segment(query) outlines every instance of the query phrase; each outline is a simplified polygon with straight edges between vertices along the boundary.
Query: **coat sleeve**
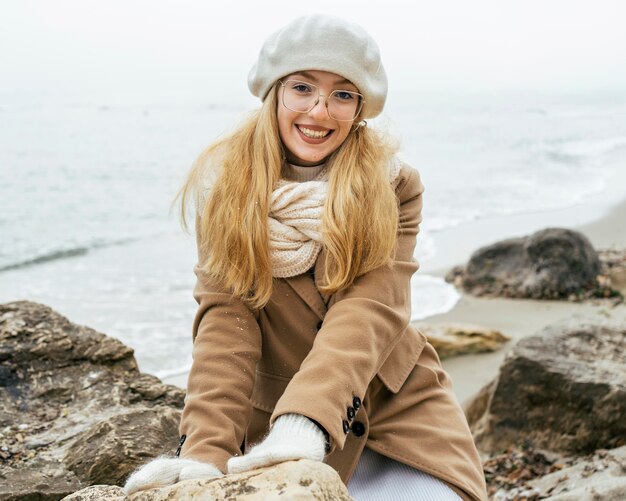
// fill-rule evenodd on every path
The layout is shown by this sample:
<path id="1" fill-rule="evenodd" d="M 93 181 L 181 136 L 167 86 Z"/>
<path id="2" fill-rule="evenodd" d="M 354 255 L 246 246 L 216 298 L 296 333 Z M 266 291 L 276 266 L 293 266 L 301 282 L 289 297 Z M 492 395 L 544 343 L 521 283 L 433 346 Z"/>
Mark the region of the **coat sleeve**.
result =
<path id="1" fill-rule="evenodd" d="M 194 296 L 199 306 L 193 325 L 193 361 L 188 380 L 187 391 L 180 426 L 180 434 L 186 436 L 180 456 L 210 463 L 225 472 L 227 459 L 240 453 L 251 412 L 251 396 L 256 365 L 261 355 L 261 335 L 256 316 L 250 308 L 240 300 L 214 283 L 197 265 L 194 269 L 197 277 Z M 196 223 L 197 236 L 199 227 Z"/>
<path id="2" fill-rule="evenodd" d="M 306 416 L 320 424 L 329 434 L 331 451 L 338 447 L 342 450 L 346 439 L 343 425 L 348 407 L 353 405 L 354 396 L 363 399 L 368 386 L 409 325 L 411 312 L 410 289 L 410 279 L 419 266 L 413 256 L 421 215 L 423 186 L 416 170 L 404 167 L 405 174 L 396 191 L 399 201 L 399 227 L 395 257 L 392 267 L 381 267 L 358 277 L 350 287 L 335 294 L 311 349 L 279 400 L 271 417 L 271 423 L 282 414 L 297 413 Z"/>

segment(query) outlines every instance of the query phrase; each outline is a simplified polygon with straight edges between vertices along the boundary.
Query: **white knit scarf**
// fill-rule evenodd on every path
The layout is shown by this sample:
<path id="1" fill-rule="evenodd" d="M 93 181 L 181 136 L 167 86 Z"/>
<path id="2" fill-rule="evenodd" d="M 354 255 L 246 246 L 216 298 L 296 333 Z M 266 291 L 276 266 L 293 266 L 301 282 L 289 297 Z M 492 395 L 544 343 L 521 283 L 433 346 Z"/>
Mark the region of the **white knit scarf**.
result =
<path id="1" fill-rule="evenodd" d="M 322 247 L 322 236 L 320 230 L 321 218 L 327 191 L 328 169 L 323 169 L 312 181 L 296 182 L 283 179 L 279 180 L 272 194 L 269 216 L 269 227 L 270 245 L 273 276 L 281 278 L 296 276 L 309 270 L 315 262 Z M 401 165 L 399 161 L 394 158 L 389 167 L 389 182 L 395 186 Z"/>

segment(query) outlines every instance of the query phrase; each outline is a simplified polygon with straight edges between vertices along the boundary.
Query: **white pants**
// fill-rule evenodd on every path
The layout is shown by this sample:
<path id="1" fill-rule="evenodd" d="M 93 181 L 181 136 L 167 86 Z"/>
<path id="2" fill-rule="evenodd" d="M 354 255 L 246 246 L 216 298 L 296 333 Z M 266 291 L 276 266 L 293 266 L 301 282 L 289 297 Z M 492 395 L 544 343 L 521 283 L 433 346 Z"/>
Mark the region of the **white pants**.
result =
<path id="1" fill-rule="evenodd" d="M 347 486 L 350 494 L 356 501 L 460 501 L 461 499 L 449 486 L 437 478 L 419 470 L 381 455 L 365 447 L 354 473 Z"/>

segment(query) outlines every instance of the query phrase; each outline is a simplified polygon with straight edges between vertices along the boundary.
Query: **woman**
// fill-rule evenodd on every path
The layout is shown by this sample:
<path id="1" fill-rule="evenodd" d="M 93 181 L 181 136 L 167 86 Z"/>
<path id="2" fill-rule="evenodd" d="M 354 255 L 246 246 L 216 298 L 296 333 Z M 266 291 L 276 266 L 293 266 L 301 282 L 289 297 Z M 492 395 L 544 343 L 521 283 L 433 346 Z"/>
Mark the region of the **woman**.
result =
<path id="1" fill-rule="evenodd" d="M 336 469 L 356 500 L 377 499 L 487 499 L 480 461 L 464 416 L 436 354 L 423 335 L 410 325 L 410 278 L 417 268 L 413 255 L 421 214 L 423 189 L 417 172 L 396 160 L 394 142 L 367 127 L 363 119 L 380 115 L 386 98 L 387 81 L 376 44 L 362 28 L 334 17 L 317 15 L 298 18 L 266 41 L 249 76 L 250 91 L 264 101 L 260 110 L 230 136 L 209 147 L 196 163 L 182 192 L 183 204 L 196 191 L 198 207 L 196 222 L 199 257 L 194 295 L 200 306 L 193 325 L 194 356 L 180 428 L 181 438 L 176 458 L 158 458 L 131 475 L 126 485 L 127 493 L 189 479 L 213 477 L 303 458 L 326 462 Z"/>

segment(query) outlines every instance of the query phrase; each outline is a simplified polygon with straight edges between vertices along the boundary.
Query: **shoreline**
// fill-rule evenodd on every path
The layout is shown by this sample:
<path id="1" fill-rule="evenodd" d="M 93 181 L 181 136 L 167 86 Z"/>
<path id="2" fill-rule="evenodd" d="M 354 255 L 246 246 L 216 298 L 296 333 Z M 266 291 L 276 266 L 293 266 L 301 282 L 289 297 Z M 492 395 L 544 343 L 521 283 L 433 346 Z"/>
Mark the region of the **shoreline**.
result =
<path id="1" fill-rule="evenodd" d="M 491 298 L 477 298 L 460 292 L 461 298 L 450 311 L 420 319 L 426 323 L 466 323 L 499 330 L 512 339 L 501 349 L 492 353 L 456 356 L 442 361 L 444 368 L 451 376 L 457 398 L 463 404 L 494 378 L 507 351 L 520 339 L 534 334 L 549 324 L 567 319 L 581 319 L 598 318 L 626 323 L 626 305 L 622 304 L 612 309 L 606 301 L 590 301 L 582 303 L 562 301 Z M 567 227 L 581 232 L 589 238 L 594 248 L 626 248 L 626 198 L 601 213 L 600 217 L 592 221 L 581 219 L 585 211 L 578 207 L 545 213 L 501 217 L 477 221 L 449 229 L 434 235 L 438 251 L 436 257 L 423 264 L 418 272 L 441 278 L 455 265 L 466 263 L 472 252 L 483 246 L 507 238 L 500 235 L 520 236 L 551 226 Z M 163 382 L 185 388 L 188 371 L 162 378 Z M 563 220 L 573 221 L 571 225 L 562 224 Z M 496 235 L 493 239 L 487 235 Z"/>
<path id="2" fill-rule="evenodd" d="M 582 232 L 589 239 L 596 250 L 606 248 L 626 248 L 626 191 L 617 203 L 602 207 L 601 199 L 593 199 L 589 205 L 595 210 L 590 210 L 583 205 L 579 205 L 554 211 L 540 212 L 493 217 L 474 221 L 440 231 L 431 235 L 435 245 L 435 255 L 421 264 L 418 273 L 442 277 L 454 266 L 466 263 L 473 252 L 479 248 L 505 239 L 528 235 L 536 231 L 550 227 L 563 227 Z M 590 218 L 589 213 L 598 214 Z"/>

